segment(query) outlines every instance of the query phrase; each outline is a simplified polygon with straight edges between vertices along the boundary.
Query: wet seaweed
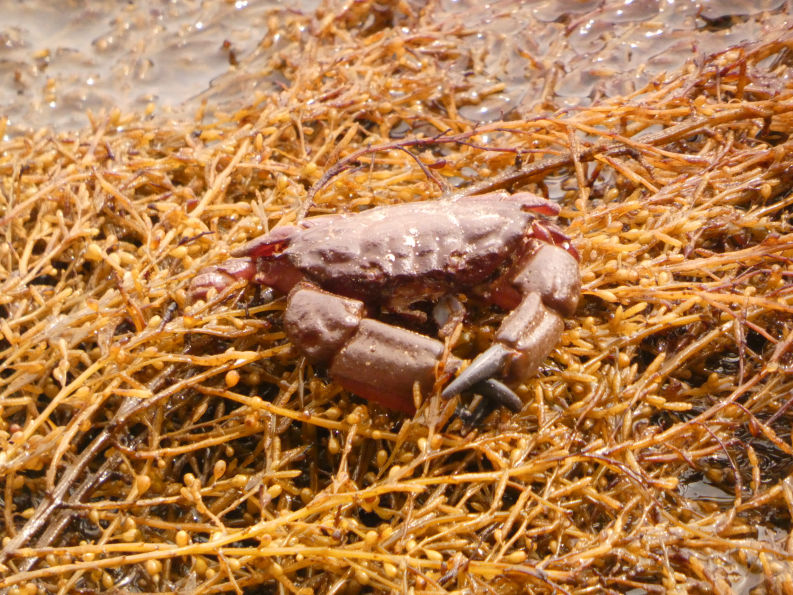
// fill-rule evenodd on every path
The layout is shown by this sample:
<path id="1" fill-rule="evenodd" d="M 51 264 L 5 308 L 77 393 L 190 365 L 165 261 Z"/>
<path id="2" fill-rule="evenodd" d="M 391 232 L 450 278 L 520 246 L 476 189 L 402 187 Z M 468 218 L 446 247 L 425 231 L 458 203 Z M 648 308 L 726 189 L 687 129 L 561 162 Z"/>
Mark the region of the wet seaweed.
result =
<path id="1" fill-rule="evenodd" d="M 0 143 L 0 409 L 1 587 L 16 593 L 90 590 L 244 592 L 258 587 L 297 593 L 382 592 L 584 592 L 594 590 L 729 592 L 731 585 L 783 592 L 791 589 L 793 486 L 790 480 L 793 340 L 793 141 L 790 32 L 721 52 L 634 92 L 583 108 L 476 125 L 456 116 L 467 90 L 447 85 L 446 53 L 465 51 L 412 14 L 372 21 L 348 11 L 333 17 L 290 15 L 278 32 L 291 41 L 270 65 L 287 83 L 277 95 L 262 95 L 240 110 L 197 115 L 193 122 L 168 122 L 117 112 L 95 117 L 91 129 L 63 135 L 46 131 Z M 265 289 L 239 285 L 191 304 L 186 291 L 194 275 L 258 234 L 301 217 L 498 188 L 561 191 L 562 219 L 581 256 L 584 291 L 581 305 L 539 375 L 517 389 L 526 405 L 518 415 L 495 410 L 468 433 L 437 395 L 427 395 L 414 419 L 386 411 L 344 392 L 291 348 L 280 325 L 283 301 Z M 457 350 L 480 349 L 502 313 L 467 319 Z"/>

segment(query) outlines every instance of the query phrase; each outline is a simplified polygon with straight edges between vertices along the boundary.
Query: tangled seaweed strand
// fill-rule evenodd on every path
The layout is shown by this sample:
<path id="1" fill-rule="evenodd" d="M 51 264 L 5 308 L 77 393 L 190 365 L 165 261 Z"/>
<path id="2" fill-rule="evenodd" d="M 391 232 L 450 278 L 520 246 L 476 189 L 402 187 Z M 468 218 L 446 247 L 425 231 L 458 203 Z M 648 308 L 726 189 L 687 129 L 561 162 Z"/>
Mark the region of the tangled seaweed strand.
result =
<path id="1" fill-rule="evenodd" d="M 636 92 L 571 112 L 475 126 L 456 117 L 457 89 L 444 84 L 446 59 L 455 52 L 454 39 L 415 23 L 409 35 L 396 26 L 361 35 L 354 17 L 311 20 L 292 14 L 278 33 L 291 41 L 270 65 L 290 83 L 278 96 L 259 96 L 249 107 L 187 124 L 156 123 L 117 113 L 95 119 L 89 132 L 10 139 L 0 145 L 0 491 L 3 501 L 0 588 L 16 593 L 91 590 L 243 592 L 259 587 L 293 593 L 388 592 L 584 592 L 606 590 L 729 592 L 732 585 L 785 592 L 793 589 L 793 500 L 792 461 L 793 214 L 793 96 L 790 34 L 723 52 Z M 191 305 L 185 291 L 198 268 L 219 262 L 249 238 L 302 216 L 436 197 L 445 189 L 523 188 L 559 195 L 567 228 L 583 258 L 584 300 L 539 376 L 517 389 L 527 404 L 519 415 L 497 410 L 467 435 L 448 404 L 429 394 L 413 420 L 378 408 L 346 393 L 302 359 L 285 339 L 279 318 L 284 304 L 266 289 L 238 286 Z M 463 356 L 487 344 L 503 313 L 483 311 L 466 323 L 456 348 Z M 389 135 L 406 127 L 411 131 L 403 142 Z M 306 58 L 291 62 L 299 43 Z"/>

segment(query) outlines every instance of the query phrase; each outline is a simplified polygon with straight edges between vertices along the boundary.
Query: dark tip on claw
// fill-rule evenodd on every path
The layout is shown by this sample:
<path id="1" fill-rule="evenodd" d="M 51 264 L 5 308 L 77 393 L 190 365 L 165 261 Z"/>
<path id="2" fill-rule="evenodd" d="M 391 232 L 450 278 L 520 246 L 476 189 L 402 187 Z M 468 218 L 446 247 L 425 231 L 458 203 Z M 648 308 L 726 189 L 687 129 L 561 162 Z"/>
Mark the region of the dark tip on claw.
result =
<path id="1" fill-rule="evenodd" d="M 482 382 L 502 373 L 507 359 L 512 351 L 497 343 L 475 358 L 469 366 L 442 391 L 441 396 L 448 399 L 469 389 Z"/>
<path id="2" fill-rule="evenodd" d="M 523 401 L 507 386 L 501 382 L 492 378 L 483 381 L 475 385 L 471 390 L 480 394 L 484 397 L 499 404 L 516 413 L 522 409 L 523 405 Z"/>

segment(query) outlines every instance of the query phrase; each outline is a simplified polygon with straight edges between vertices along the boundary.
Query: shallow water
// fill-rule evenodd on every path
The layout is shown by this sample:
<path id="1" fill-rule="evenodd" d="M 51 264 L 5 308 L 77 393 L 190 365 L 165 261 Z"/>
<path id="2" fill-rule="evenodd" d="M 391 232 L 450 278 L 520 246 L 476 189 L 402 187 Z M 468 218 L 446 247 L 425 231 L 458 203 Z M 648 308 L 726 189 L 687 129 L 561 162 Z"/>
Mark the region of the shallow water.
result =
<path id="1" fill-rule="evenodd" d="M 151 0 L 123 4 L 114 0 L 53 2 L 38 0 L 29 2 L 0 0 L 0 114 L 8 117 L 11 132 L 48 126 L 63 130 L 87 125 L 85 110 L 108 110 L 117 105 L 124 111 L 143 110 L 150 102 L 161 108 L 177 108 L 208 89 L 216 78 L 230 71 L 237 59 L 253 52 L 266 32 L 268 15 L 282 5 L 277 0 L 203 2 L 195 0 L 172 2 Z M 296 8 L 314 10 L 315 0 L 301 0 L 290 4 Z"/>
<path id="2" fill-rule="evenodd" d="M 599 98 L 626 94 L 644 86 L 659 75 L 676 71 L 688 61 L 740 44 L 759 40 L 793 24 L 789 13 L 793 5 L 789 0 L 719 0 L 709 1 L 679 0 L 547 0 L 536 2 L 518 2 L 506 0 L 489 3 L 490 11 L 483 11 L 476 0 L 445 0 L 443 6 L 448 19 L 458 19 L 459 23 L 477 32 L 469 38 L 482 55 L 486 74 L 506 84 L 506 90 L 459 110 L 467 118 L 485 121 L 494 120 L 514 112 L 516 117 L 526 117 L 536 112 L 587 105 Z"/>
<path id="3" fill-rule="evenodd" d="M 87 124 L 85 110 L 142 110 L 151 103 L 160 111 L 195 111 L 198 97 L 224 103 L 243 102 L 257 86 L 274 87 L 274 81 L 256 79 L 257 70 L 270 54 L 258 46 L 267 31 L 268 16 L 291 10 L 314 11 L 318 0 L 301 0 L 285 5 L 277 0 L 172 2 L 149 0 L 126 4 L 109 0 L 60 2 L 0 0 L 0 116 L 8 116 L 7 134 L 16 134 L 46 126 L 61 130 L 80 128 Z M 499 0 L 485 5 L 477 0 L 438 0 L 425 9 L 426 20 L 435 21 L 442 32 L 463 30 L 467 50 L 478 58 L 473 65 L 466 59 L 451 67 L 450 76 L 471 89 L 469 102 L 459 112 L 469 119 L 485 121 L 589 104 L 600 97 L 622 94 L 641 86 L 662 73 L 679 69 L 685 62 L 739 43 L 751 42 L 791 24 L 792 0 L 551 0 L 533 1 Z M 504 90 L 479 98 L 478 89 L 504 82 Z M 212 86 L 223 79 L 217 93 Z M 413 2 L 414 10 L 426 4 Z"/>

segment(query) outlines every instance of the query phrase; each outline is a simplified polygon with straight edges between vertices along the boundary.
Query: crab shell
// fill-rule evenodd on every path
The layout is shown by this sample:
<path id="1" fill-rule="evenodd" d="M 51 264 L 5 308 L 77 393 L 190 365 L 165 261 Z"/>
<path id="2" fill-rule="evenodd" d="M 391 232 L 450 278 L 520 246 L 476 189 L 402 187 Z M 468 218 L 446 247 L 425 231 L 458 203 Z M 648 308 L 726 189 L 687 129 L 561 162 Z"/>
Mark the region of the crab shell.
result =
<path id="1" fill-rule="evenodd" d="M 384 206 L 353 214 L 327 215 L 306 219 L 298 224 L 279 228 L 246 244 L 231 255 L 252 259 L 255 270 L 252 281 L 288 293 L 298 281 L 307 280 L 332 293 L 361 300 L 370 306 L 379 306 L 396 313 L 407 313 L 406 306 L 423 301 L 432 301 L 449 292 L 465 292 L 480 286 L 480 294 L 506 309 L 515 308 L 523 297 L 515 290 L 491 283 L 498 272 L 517 264 L 522 256 L 536 247 L 535 239 L 558 245 L 578 259 L 568 237 L 547 221 L 538 220 L 537 215 L 557 215 L 558 205 L 533 194 L 499 192 L 486 195 Z"/>

